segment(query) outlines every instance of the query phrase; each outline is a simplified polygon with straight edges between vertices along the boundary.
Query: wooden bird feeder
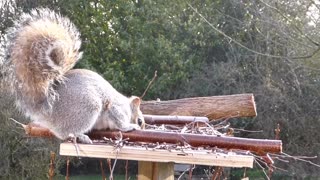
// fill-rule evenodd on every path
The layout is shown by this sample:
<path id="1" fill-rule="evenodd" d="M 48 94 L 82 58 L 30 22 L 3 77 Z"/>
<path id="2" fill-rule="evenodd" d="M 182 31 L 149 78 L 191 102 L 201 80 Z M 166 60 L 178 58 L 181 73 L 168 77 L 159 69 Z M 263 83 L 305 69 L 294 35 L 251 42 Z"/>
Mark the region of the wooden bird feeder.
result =
<path id="1" fill-rule="evenodd" d="M 175 131 L 171 132 L 166 132 L 158 130 L 137 130 L 132 132 L 104 131 L 94 131 L 88 134 L 91 139 L 96 140 L 93 144 L 85 144 L 63 143 L 60 146 L 60 155 L 99 158 L 104 158 L 134 160 L 139 161 L 138 172 L 138 180 L 153 179 L 174 180 L 174 163 L 204 165 L 226 167 L 253 167 L 254 158 L 251 153 L 261 156 L 265 156 L 269 153 L 282 153 L 282 144 L 281 140 L 274 140 L 252 139 L 226 136 L 218 134 L 194 134 Z M 183 99 L 164 101 L 146 101 L 141 103 L 141 109 L 145 117 L 146 123 L 150 125 L 157 124 L 163 124 L 181 126 L 192 123 L 198 124 L 205 124 L 218 119 L 238 117 L 254 117 L 257 115 L 253 94 L 238 94 L 238 95 L 204 97 L 187 98 Z M 133 144 L 119 147 L 105 143 L 103 143 L 103 139 L 112 139 L 116 142 L 119 137 Z M 25 128 L 27 133 L 32 136 L 32 128 L 40 128 L 29 126 Z M 42 129 L 44 136 L 50 136 L 50 131 L 47 129 Z M 147 146 L 151 144 L 158 146 L 164 146 L 161 148 Z M 39 134 L 34 135 L 39 136 Z"/>

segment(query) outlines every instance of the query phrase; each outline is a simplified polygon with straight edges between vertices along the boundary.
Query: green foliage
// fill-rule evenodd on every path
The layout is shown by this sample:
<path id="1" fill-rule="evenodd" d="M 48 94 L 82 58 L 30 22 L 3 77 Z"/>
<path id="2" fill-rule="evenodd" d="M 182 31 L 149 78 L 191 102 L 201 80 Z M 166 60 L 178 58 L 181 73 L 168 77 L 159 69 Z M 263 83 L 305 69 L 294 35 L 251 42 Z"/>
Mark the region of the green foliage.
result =
<path id="1" fill-rule="evenodd" d="M 257 105 L 258 116 L 252 120 L 246 119 L 230 121 L 233 126 L 250 130 L 263 130 L 262 134 L 251 134 L 243 132 L 239 132 L 241 136 L 260 138 L 273 138 L 275 125 L 280 122 L 281 131 L 281 138 L 284 143 L 284 151 L 290 154 L 301 155 L 319 156 L 320 143 L 318 144 L 320 124 L 318 118 L 320 114 L 318 98 L 320 94 L 319 79 L 319 49 L 320 36 L 318 28 L 320 24 L 316 17 L 309 16 L 311 9 L 314 14 L 320 13 L 315 2 L 306 1 L 280 1 L 276 0 L 262 1 L 215 0 L 192 1 L 146 0 L 129 1 L 121 0 L 116 1 L 86 0 L 59 0 L 51 1 L 43 0 L 31 1 L 16 1 L 14 12 L 8 11 L 8 17 L 1 19 L 1 32 L 12 23 L 12 17 L 23 11 L 27 11 L 35 7 L 46 6 L 56 10 L 69 17 L 81 31 L 83 43 L 82 48 L 84 55 L 77 67 L 91 69 L 100 73 L 117 89 L 127 95 L 141 95 L 157 69 L 158 77 L 147 94 L 145 99 L 174 99 L 184 97 L 220 95 L 242 93 L 254 93 Z M 2 170 L 1 174 L 14 174 L 14 172 L 26 172 L 30 177 L 34 175 L 30 169 L 22 171 L 25 167 L 22 162 L 28 159 L 20 158 L 20 154 L 33 152 L 30 144 L 37 143 L 27 141 L 13 131 L 7 118 L 15 116 L 11 109 L 7 111 L 2 110 L 2 116 L 0 122 L 4 128 L 0 137 L 9 137 L 10 142 L 0 138 L 2 142 L 4 151 L 3 155 L 5 167 L 10 167 L 9 171 Z M 319 175 L 319 171 L 315 168 L 302 163 L 292 163 L 288 165 L 281 163 L 275 165 L 291 171 L 286 176 L 299 179 Z M 249 175 L 253 177 L 262 176 L 254 170 Z M 41 162 L 47 162 L 46 155 L 42 155 Z M 319 157 L 313 161 L 319 164 Z"/>
<path id="2" fill-rule="evenodd" d="M 8 119 L 13 118 L 20 121 L 24 118 L 13 108 L 12 99 L 7 96 L 5 96 L 4 92 L 0 91 L 0 124 L 1 128 L 0 133 L 0 147 L 1 151 L 0 156 L 0 179 L 16 180 L 17 179 L 48 179 L 47 175 L 50 159 L 50 151 L 53 151 L 57 153 L 58 144 L 53 140 L 38 139 L 32 138 L 28 138 L 24 136 L 24 130 L 19 127 L 21 126 Z M 60 164 L 59 158 L 56 162 L 56 172 L 58 172 L 58 168 Z"/>
<path id="3" fill-rule="evenodd" d="M 70 180 L 89 180 L 87 179 L 94 180 L 101 180 L 102 176 L 100 175 L 78 175 L 76 176 L 70 176 Z M 113 178 L 117 180 L 125 180 L 125 176 L 123 175 L 115 175 Z M 137 178 L 131 177 L 130 178 L 130 179 L 134 180 Z M 63 180 L 66 178 L 60 178 L 62 179 L 57 179 L 59 180 Z"/>
<path id="4" fill-rule="evenodd" d="M 203 43 L 198 39 L 191 39 L 199 35 L 202 39 L 208 38 L 201 33 L 205 33 L 201 23 L 194 26 L 192 17 L 195 14 L 189 14 L 184 11 L 190 11 L 185 1 L 179 4 L 171 1 L 115 1 L 98 1 L 94 2 L 84 1 L 77 1 L 63 7 L 64 13 L 73 20 L 82 33 L 84 56 L 78 66 L 93 69 L 99 72 L 118 89 L 128 95 L 132 94 L 141 95 L 156 70 L 159 77 L 153 87 L 148 93 L 146 98 L 154 98 L 159 97 L 165 99 L 180 97 L 175 92 L 182 88 L 182 85 L 201 64 L 204 61 L 197 52 L 205 44 L 215 44 L 211 39 Z"/>

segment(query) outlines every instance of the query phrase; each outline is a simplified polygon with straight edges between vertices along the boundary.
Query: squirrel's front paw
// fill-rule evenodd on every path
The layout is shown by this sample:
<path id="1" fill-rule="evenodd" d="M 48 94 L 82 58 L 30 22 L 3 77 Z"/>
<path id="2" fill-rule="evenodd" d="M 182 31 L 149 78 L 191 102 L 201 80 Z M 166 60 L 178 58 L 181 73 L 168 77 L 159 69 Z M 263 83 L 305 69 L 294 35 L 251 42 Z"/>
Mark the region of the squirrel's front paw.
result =
<path id="1" fill-rule="evenodd" d="M 130 124 L 133 126 L 133 130 L 140 130 L 141 128 L 139 125 L 135 124 Z"/>

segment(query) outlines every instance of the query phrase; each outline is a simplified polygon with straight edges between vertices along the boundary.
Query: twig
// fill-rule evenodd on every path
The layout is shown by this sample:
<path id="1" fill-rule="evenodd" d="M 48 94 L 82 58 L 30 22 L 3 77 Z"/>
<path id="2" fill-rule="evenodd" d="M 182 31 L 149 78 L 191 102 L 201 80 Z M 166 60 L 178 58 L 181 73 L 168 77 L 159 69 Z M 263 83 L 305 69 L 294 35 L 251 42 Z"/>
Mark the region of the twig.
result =
<path id="1" fill-rule="evenodd" d="M 281 132 L 280 128 L 280 124 L 278 122 L 277 127 L 275 130 L 275 139 L 278 140 L 280 139 L 280 130 Z"/>
<path id="2" fill-rule="evenodd" d="M 128 162 L 130 161 L 126 160 L 125 171 L 125 180 L 128 180 Z"/>
<path id="3" fill-rule="evenodd" d="M 268 175 L 269 179 L 271 179 L 273 171 L 274 171 L 274 168 L 272 166 L 268 166 L 269 170 L 268 168 Z"/>
<path id="4" fill-rule="evenodd" d="M 286 172 L 287 172 L 289 171 L 282 168 L 277 167 L 273 165 L 272 164 L 272 168 Z"/>
<path id="5" fill-rule="evenodd" d="M 19 122 L 16 120 L 12 118 L 8 118 L 11 120 L 16 123 L 20 125 L 25 129 L 25 127 L 28 126 L 24 124 Z"/>
<path id="6" fill-rule="evenodd" d="M 190 172 L 191 168 L 192 170 L 196 167 L 194 165 L 190 165 L 190 167 L 186 168 L 180 175 L 177 180 L 180 180 L 186 172 Z"/>
<path id="7" fill-rule="evenodd" d="M 212 174 L 209 168 L 208 170 L 204 169 L 203 169 L 203 170 L 205 174 L 207 179 L 211 179 L 210 178 Z"/>
<path id="8" fill-rule="evenodd" d="M 155 71 L 153 78 L 152 78 L 147 87 L 143 93 L 140 97 L 142 100 L 143 98 L 150 87 L 152 83 L 153 83 L 157 76 L 157 71 Z"/>
<path id="9" fill-rule="evenodd" d="M 117 152 L 116 155 L 113 165 L 112 169 L 111 170 L 109 180 L 113 180 L 113 173 L 115 168 L 115 164 L 116 165 L 119 153 L 118 149 L 116 152 Z"/>
<path id="10" fill-rule="evenodd" d="M 215 171 L 212 176 L 211 180 L 217 180 L 221 175 L 223 168 L 221 167 L 217 167 L 216 166 Z"/>
<path id="11" fill-rule="evenodd" d="M 259 162 L 258 162 L 256 158 L 254 160 L 257 164 L 262 170 L 267 179 L 270 180 L 270 179 L 267 174 L 265 170 L 265 168 L 263 168 Z"/>
<path id="12" fill-rule="evenodd" d="M 257 131 L 251 130 L 247 130 L 243 129 L 233 128 L 234 130 L 239 131 L 253 133 L 261 133 L 264 131 L 262 130 L 255 130 Z"/>
<path id="13" fill-rule="evenodd" d="M 281 153 L 285 155 L 287 155 L 285 156 L 295 159 L 293 160 L 297 160 L 308 163 L 317 167 L 320 167 L 320 165 L 312 162 L 312 161 L 307 160 L 300 158 L 298 158 L 294 156 L 289 155 L 285 153 Z"/>
<path id="14" fill-rule="evenodd" d="M 69 180 L 69 168 L 70 160 L 68 156 L 67 158 L 67 164 L 66 171 L 66 175 L 65 179 L 68 180 Z"/>
<path id="15" fill-rule="evenodd" d="M 100 158 L 100 167 L 102 175 L 102 179 L 105 180 L 106 180 L 106 177 L 104 172 L 103 163 L 103 162 Z"/>
<path id="16" fill-rule="evenodd" d="M 195 167 L 194 163 L 193 165 L 190 165 L 189 174 L 189 180 L 192 180 L 192 174 L 193 170 Z"/>
<path id="17" fill-rule="evenodd" d="M 213 125 L 216 126 L 226 124 L 228 121 L 229 120 L 232 118 L 238 117 L 238 115 L 231 115 L 227 117 L 223 117 L 219 119 L 211 120 L 210 119 L 210 124 L 215 124 Z M 216 124 L 213 123 L 219 122 L 217 121 L 222 121 Z M 237 114 L 239 114 L 238 112 Z"/>
<path id="18" fill-rule="evenodd" d="M 247 177 L 246 176 L 247 168 L 244 168 L 243 178 Z"/>
<path id="19" fill-rule="evenodd" d="M 276 157 L 287 158 L 287 157 L 291 158 L 295 157 L 293 158 L 306 159 L 315 159 L 319 156 L 292 156 L 284 153 L 280 154 L 268 153 L 271 155 Z"/>
<path id="20" fill-rule="evenodd" d="M 111 160 L 111 159 L 108 158 L 107 160 L 109 168 L 110 173 L 109 180 L 112 180 L 113 179 L 112 174 Z"/>
<path id="21" fill-rule="evenodd" d="M 77 143 L 77 137 L 73 134 L 69 134 L 69 137 L 68 137 L 73 143 L 76 150 L 77 155 L 79 158 L 79 147 Z"/>
<path id="22" fill-rule="evenodd" d="M 124 143 L 126 143 L 128 139 L 123 139 L 123 136 L 120 130 L 118 135 L 117 133 L 116 137 L 115 135 L 116 141 L 114 141 L 115 151 L 116 149 L 116 155 L 112 168 L 111 167 L 111 160 L 108 159 L 109 166 L 110 170 L 110 173 L 109 180 L 113 180 L 113 174 L 118 157 L 120 149 L 124 146 Z"/>
<path id="23" fill-rule="evenodd" d="M 274 158 L 280 161 L 285 163 L 289 163 L 290 161 L 282 159 L 283 158 L 276 157 Z"/>
<path id="24" fill-rule="evenodd" d="M 54 174 L 55 165 L 54 160 L 55 162 L 55 153 L 51 151 L 50 154 L 50 166 L 48 174 L 49 176 L 49 180 L 52 180 L 55 173 Z"/>

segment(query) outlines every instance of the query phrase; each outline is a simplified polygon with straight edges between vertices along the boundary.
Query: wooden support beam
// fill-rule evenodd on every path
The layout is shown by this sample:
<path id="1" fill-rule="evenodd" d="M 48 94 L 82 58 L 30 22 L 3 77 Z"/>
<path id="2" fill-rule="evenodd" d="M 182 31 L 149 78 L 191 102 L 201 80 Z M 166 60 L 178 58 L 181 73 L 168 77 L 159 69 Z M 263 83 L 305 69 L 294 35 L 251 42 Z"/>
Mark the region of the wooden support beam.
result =
<path id="1" fill-rule="evenodd" d="M 143 114 L 164 115 L 169 115 L 192 116 L 205 116 L 211 120 L 232 117 L 254 117 L 257 115 L 255 103 L 253 94 L 238 94 L 236 95 L 219 96 L 203 97 L 199 97 L 179 99 L 175 100 L 161 101 L 143 101 L 141 105 L 141 109 Z"/>
<path id="2" fill-rule="evenodd" d="M 138 180 L 147 180 L 154 179 L 153 176 L 154 169 L 155 165 L 155 162 L 145 161 L 139 161 L 138 164 Z"/>
<path id="3" fill-rule="evenodd" d="M 64 143 L 60 143 L 60 155 L 69 156 L 89 157 L 94 158 L 102 158 L 121 159 L 141 161 L 159 162 L 166 163 L 172 162 L 176 163 L 187 164 L 192 164 L 213 166 L 234 167 L 248 167 L 252 168 L 254 159 L 252 156 L 246 155 L 237 155 L 234 153 L 228 153 L 228 154 L 213 152 L 209 150 L 173 150 L 147 149 L 142 147 L 128 146 L 121 147 L 118 153 L 114 146 L 103 144 L 82 144 Z"/>
<path id="4" fill-rule="evenodd" d="M 174 180 L 174 164 L 173 162 L 163 163 L 157 162 L 139 161 L 138 164 L 138 180 L 148 180 L 152 179 L 159 180 Z"/>
<path id="5" fill-rule="evenodd" d="M 169 162 L 167 163 L 155 163 L 155 179 L 162 180 L 174 180 L 174 164 L 173 162 Z"/>

